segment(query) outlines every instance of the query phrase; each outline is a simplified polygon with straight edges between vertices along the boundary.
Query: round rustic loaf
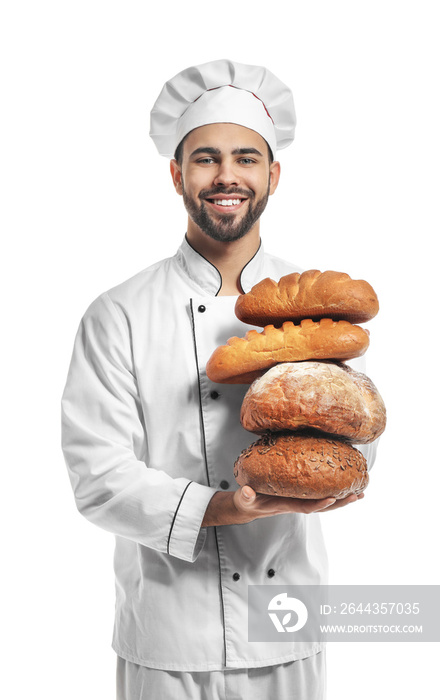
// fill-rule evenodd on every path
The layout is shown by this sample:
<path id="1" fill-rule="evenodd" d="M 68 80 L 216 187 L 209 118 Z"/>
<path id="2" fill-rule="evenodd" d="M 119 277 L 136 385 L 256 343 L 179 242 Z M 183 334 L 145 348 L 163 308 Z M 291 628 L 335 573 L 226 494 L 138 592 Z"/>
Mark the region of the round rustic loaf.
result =
<path id="1" fill-rule="evenodd" d="M 215 349 L 206 366 L 207 377 L 212 381 L 219 383 L 235 383 L 250 384 L 266 370 L 281 362 L 292 362 L 317 359 L 332 359 L 343 360 L 355 358 L 364 354 L 369 344 L 369 333 L 364 329 L 347 321 L 335 321 L 327 318 L 317 322 L 307 319 L 296 325 L 289 321 L 282 324 L 282 328 L 276 328 L 272 325 L 266 326 L 263 331 L 249 330 L 244 338 L 232 337 L 223 345 Z"/>
<path id="2" fill-rule="evenodd" d="M 235 462 L 234 475 L 240 486 L 249 485 L 258 493 L 306 499 L 320 499 L 330 497 L 341 499 L 353 493 L 360 494 L 366 487 L 369 480 L 366 461 L 360 451 L 343 441 L 288 433 L 279 433 L 264 436 L 243 451 Z"/>
<path id="3" fill-rule="evenodd" d="M 259 433 L 288 430 L 295 431 L 310 428 L 345 438 L 351 442 L 363 444 L 371 442 L 384 432 L 386 421 L 386 411 L 384 403 L 376 387 L 366 375 L 356 371 L 343 363 L 323 362 L 297 362 L 295 363 L 281 363 L 267 371 L 262 377 L 254 381 L 245 395 L 241 410 L 241 422 L 244 428 L 252 432 Z"/>
<path id="4" fill-rule="evenodd" d="M 240 320 L 253 325 L 264 326 L 271 324 L 279 327 L 286 320 L 297 322 L 306 318 L 316 320 L 327 317 L 337 321 L 341 319 L 355 323 L 363 323 L 374 317 L 379 309 L 378 299 L 371 285 L 363 280 L 352 280 L 348 274 L 334 271 L 309 270 L 302 273 L 294 273 L 281 277 L 278 283 L 268 277 L 254 286 L 249 292 L 238 297 L 235 308 L 235 313 Z"/>

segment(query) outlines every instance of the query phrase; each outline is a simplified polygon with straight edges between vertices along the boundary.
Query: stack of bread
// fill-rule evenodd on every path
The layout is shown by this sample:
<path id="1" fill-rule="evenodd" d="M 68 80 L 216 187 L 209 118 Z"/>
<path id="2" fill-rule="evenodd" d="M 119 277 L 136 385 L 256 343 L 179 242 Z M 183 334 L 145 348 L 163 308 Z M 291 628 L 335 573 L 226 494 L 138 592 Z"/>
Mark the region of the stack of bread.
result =
<path id="1" fill-rule="evenodd" d="M 343 272 L 310 270 L 301 274 L 293 273 L 281 278 L 278 283 L 268 278 L 255 285 L 249 292 L 238 297 L 235 309 L 237 317 L 246 323 L 264 327 L 263 331 L 249 330 L 243 338 L 233 337 L 214 351 L 206 366 L 207 376 L 214 382 L 251 384 L 242 402 L 241 421 L 243 428 L 263 436 L 242 452 L 235 463 L 234 474 L 239 485 L 249 484 L 258 493 L 301 498 L 318 499 L 332 497 L 339 499 L 364 490 L 368 483 L 366 458 L 352 444 L 366 444 L 376 439 L 385 430 L 386 412 L 382 398 L 371 380 L 344 362 L 364 354 L 369 344 L 369 332 L 355 324 L 367 322 L 377 314 L 379 307 L 377 297 L 371 286 L 363 280 L 353 280 Z"/>

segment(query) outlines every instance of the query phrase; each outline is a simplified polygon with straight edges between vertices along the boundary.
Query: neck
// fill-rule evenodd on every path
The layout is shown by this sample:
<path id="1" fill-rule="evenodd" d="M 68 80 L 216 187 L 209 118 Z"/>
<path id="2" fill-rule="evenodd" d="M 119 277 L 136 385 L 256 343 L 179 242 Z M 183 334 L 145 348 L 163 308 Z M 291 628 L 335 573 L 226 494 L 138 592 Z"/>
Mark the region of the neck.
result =
<path id="1" fill-rule="evenodd" d="M 190 218 L 188 222 L 187 238 L 192 247 L 216 267 L 221 274 L 222 284 L 218 296 L 231 296 L 243 293 L 240 284 L 240 274 L 244 267 L 255 254 L 260 246 L 259 222 L 244 236 L 240 240 L 229 242 L 222 242 L 214 240 L 201 231 L 202 230 L 195 226 Z"/>

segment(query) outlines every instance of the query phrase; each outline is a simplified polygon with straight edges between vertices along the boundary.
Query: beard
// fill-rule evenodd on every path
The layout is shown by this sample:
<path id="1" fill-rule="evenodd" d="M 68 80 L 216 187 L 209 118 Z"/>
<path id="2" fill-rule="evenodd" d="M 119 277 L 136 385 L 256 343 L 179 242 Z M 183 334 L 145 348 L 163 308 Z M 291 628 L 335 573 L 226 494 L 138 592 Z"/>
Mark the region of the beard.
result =
<path id="1" fill-rule="evenodd" d="M 247 234 L 261 216 L 268 202 L 270 187 L 270 181 L 266 192 L 260 200 L 256 200 L 254 191 L 235 187 L 228 192 L 224 187 L 211 190 L 202 190 L 199 194 L 200 205 L 186 193 L 182 179 L 183 201 L 188 214 L 194 223 L 207 235 L 216 241 L 225 242 L 230 242 L 238 240 Z M 245 215 L 238 219 L 234 212 L 222 214 L 211 215 L 204 200 L 218 194 L 236 194 L 247 198 L 248 203 Z"/>

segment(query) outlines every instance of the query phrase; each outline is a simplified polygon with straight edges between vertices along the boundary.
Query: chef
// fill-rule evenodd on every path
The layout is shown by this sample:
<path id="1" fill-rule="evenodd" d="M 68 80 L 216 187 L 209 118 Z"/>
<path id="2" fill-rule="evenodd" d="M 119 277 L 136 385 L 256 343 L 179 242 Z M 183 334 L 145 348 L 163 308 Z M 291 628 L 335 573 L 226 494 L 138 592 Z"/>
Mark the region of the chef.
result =
<path id="1" fill-rule="evenodd" d="M 78 510 L 90 521 L 115 535 L 116 611 L 112 646 L 117 655 L 117 699 L 147 698 L 278 698 L 325 698 L 325 654 L 322 643 L 248 642 L 248 585 L 319 584 L 327 581 L 327 561 L 318 513 L 356 501 L 356 495 L 335 503 L 334 499 L 310 501 L 256 495 L 248 486 L 238 489 L 233 476 L 233 461 L 256 437 L 241 427 L 238 414 L 247 386 L 214 384 L 206 376 L 205 365 L 213 350 L 233 335 L 243 336 L 249 328 L 234 316 L 235 297 L 266 277 L 277 279 L 300 268 L 264 251 L 260 237 L 260 217 L 280 178 L 280 166 L 275 154 L 293 141 L 296 120 L 291 90 L 266 68 L 219 60 L 185 69 L 165 84 L 151 112 L 151 135 L 160 154 L 170 159 L 171 180 L 188 213 L 187 231 L 174 256 L 152 265 L 96 298 L 85 312 L 78 329 L 62 402 L 62 444 Z M 164 231 L 151 231 L 151 236 L 177 234 L 166 229 L 166 215 L 162 216 Z M 371 467 L 374 445 L 367 456 Z"/>

